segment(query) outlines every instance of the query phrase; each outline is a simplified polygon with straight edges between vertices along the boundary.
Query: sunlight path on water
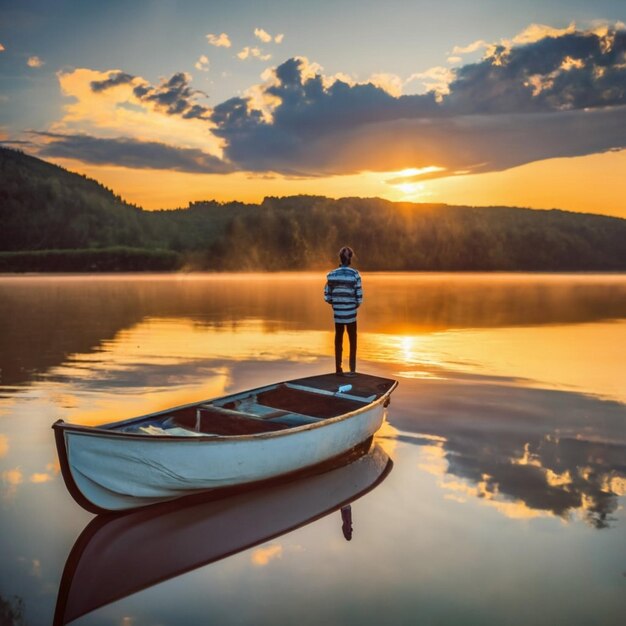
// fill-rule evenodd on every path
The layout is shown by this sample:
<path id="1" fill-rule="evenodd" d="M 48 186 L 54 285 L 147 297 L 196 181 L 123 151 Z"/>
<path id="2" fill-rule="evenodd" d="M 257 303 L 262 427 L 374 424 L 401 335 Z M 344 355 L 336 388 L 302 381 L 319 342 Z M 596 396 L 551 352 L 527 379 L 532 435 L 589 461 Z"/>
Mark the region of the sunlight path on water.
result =
<path id="1" fill-rule="evenodd" d="M 455 330 L 423 334 L 366 334 L 361 343 L 363 356 L 369 360 L 398 364 L 398 375 L 407 378 L 444 378 L 453 373 L 477 374 L 518 380 L 526 386 L 553 389 L 568 389 L 626 403 L 626 379 L 624 371 L 624 347 L 626 343 L 626 321 L 558 326 Z"/>

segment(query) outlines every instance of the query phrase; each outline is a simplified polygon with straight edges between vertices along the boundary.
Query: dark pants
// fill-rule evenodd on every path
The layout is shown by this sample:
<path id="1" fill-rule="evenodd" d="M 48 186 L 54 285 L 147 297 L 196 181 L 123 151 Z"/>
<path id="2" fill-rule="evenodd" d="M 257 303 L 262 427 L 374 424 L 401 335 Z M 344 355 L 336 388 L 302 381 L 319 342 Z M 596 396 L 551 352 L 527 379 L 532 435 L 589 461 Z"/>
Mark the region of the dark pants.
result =
<path id="1" fill-rule="evenodd" d="M 342 372 L 342 357 L 343 349 L 342 349 L 344 329 L 347 329 L 350 347 L 349 365 L 351 373 L 352 372 L 356 371 L 357 332 L 357 322 L 355 321 L 347 324 L 339 323 L 335 323 L 335 350 L 336 372 Z"/>

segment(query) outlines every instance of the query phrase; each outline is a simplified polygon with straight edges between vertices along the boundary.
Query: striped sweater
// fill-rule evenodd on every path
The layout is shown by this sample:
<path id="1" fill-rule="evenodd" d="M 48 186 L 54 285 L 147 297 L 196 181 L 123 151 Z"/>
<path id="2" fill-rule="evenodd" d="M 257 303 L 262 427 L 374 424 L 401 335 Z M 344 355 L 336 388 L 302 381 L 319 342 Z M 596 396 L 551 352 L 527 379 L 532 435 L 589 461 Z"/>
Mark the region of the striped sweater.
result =
<path id="1" fill-rule="evenodd" d="M 327 278 L 327 282 L 324 291 L 324 298 L 326 302 L 331 304 L 333 308 L 335 323 L 341 323 L 346 324 L 356 321 L 357 313 L 357 309 L 362 302 L 363 296 L 361 278 L 358 271 L 346 265 L 342 265 L 328 273 Z"/>

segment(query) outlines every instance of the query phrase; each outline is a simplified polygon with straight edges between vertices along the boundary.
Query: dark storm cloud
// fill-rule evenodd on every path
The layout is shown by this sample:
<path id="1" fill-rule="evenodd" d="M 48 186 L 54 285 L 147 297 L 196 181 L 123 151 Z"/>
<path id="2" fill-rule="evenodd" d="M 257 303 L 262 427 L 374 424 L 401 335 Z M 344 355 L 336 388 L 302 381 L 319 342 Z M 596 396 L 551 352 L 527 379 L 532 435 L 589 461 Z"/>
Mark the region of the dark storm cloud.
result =
<path id="1" fill-rule="evenodd" d="M 303 60 L 290 59 L 275 69 L 275 83 L 264 87 L 265 96 L 279 100 L 267 120 L 249 98 L 235 97 L 215 107 L 210 118 L 217 126 L 212 132 L 226 141 L 226 156 L 243 169 L 305 175 L 343 174 L 366 170 L 386 170 L 437 165 L 447 169 L 429 177 L 446 176 L 455 171 L 472 172 L 495 171 L 546 158 L 584 155 L 626 146 L 626 30 L 613 30 L 603 36 L 590 32 L 574 32 L 511 48 L 495 47 L 484 60 L 457 69 L 449 94 L 439 101 L 434 93 L 395 97 L 373 84 L 350 85 L 339 80 L 327 85 L 320 76 L 305 75 Z"/>
<path id="2" fill-rule="evenodd" d="M 126 138 L 103 139 L 87 135 L 65 135 L 53 133 L 33 133 L 37 135 L 47 137 L 50 141 L 39 148 L 39 156 L 76 159 L 86 163 L 101 165 L 113 165 L 132 168 L 147 169 L 163 169 L 193 173 L 227 173 L 234 170 L 231 166 L 218 158 L 196 149 L 179 148 L 156 142 L 142 141 Z"/>

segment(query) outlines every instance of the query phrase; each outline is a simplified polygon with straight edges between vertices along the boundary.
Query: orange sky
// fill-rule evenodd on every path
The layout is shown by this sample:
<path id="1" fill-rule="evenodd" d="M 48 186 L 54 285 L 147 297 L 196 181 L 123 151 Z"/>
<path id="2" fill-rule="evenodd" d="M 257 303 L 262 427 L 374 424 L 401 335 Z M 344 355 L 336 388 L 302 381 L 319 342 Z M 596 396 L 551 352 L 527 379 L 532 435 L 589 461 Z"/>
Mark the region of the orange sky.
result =
<path id="1" fill-rule="evenodd" d="M 568 210 L 603 214 L 626 218 L 626 150 L 580 157 L 553 159 L 536 162 L 501 172 L 451 177 L 406 185 L 391 185 L 386 182 L 399 172 L 379 172 L 321 178 L 297 179 L 276 175 L 272 178 L 241 173 L 223 175 L 193 174 L 162 170 L 132 169 L 109 166 L 94 166 L 67 159 L 52 159 L 58 164 L 96 179 L 129 201 L 148 209 L 184 207 L 191 201 L 207 200 L 259 202 L 266 196 L 279 196 L 299 194 L 325 195 L 331 197 L 358 196 L 377 196 L 394 201 L 437 202 L 452 204 L 521 206 L 535 208 L 559 208 Z"/>

